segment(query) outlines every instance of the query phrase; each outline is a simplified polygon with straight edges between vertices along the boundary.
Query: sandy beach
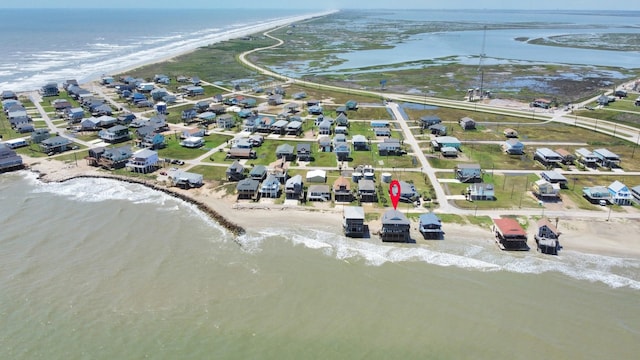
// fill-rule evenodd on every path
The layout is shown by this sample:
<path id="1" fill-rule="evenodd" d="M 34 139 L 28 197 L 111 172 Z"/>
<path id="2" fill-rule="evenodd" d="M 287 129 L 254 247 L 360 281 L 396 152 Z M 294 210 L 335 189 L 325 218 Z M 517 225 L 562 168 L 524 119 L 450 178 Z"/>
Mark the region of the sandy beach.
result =
<path id="1" fill-rule="evenodd" d="M 272 226 L 282 221 L 285 211 L 287 224 L 307 224 L 311 227 L 321 229 L 341 227 L 342 215 L 340 206 L 334 207 L 312 208 L 293 205 L 280 205 L 264 203 L 237 202 L 235 198 L 213 188 L 207 183 L 200 188 L 186 190 L 174 187 L 166 187 L 162 182 L 146 183 L 167 190 L 171 193 L 182 195 L 204 205 L 230 222 L 248 230 Z M 561 233 L 560 241 L 564 249 L 590 254 L 607 255 L 626 258 L 640 258 L 640 238 L 629 235 L 640 233 L 640 221 L 627 219 L 598 220 L 592 219 L 571 219 L 558 222 L 558 229 Z M 78 166 L 51 159 L 33 158 L 24 156 L 24 160 L 31 170 L 41 175 L 41 181 L 58 182 L 78 177 L 91 176 L 119 179 L 104 171 L 99 170 L 88 165 L 83 161 L 78 161 Z M 471 242 L 494 242 L 491 229 L 469 224 L 444 223 L 445 238 Z M 382 227 L 379 220 L 367 222 L 372 233 L 370 240 L 375 243 L 382 243 L 375 233 Z M 413 220 L 411 232 L 417 246 L 426 244 L 419 232 L 417 222 Z M 536 219 L 529 218 L 529 246 L 535 251 L 535 242 L 533 238 Z"/>

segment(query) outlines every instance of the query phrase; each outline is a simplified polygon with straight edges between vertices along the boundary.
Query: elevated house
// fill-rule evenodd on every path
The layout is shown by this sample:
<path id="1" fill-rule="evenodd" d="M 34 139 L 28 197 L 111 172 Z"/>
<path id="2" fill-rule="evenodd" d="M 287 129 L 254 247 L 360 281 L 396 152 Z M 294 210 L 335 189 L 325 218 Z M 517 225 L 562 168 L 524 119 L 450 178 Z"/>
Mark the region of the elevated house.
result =
<path id="1" fill-rule="evenodd" d="M 438 151 L 443 147 L 451 147 L 456 148 L 459 152 L 461 148 L 461 143 L 457 138 L 450 136 L 441 136 L 432 141 L 432 147 L 437 151 Z"/>
<path id="2" fill-rule="evenodd" d="M 383 142 L 378 144 L 378 149 L 379 155 L 383 156 L 396 155 L 401 155 L 404 153 L 399 139 L 393 138 L 387 138 L 383 140 Z"/>
<path id="3" fill-rule="evenodd" d="M 58 84 L 54 82 L 51 82 L 46 84 L 41 88 L 40 93 L 43 97 L 45 97 L 58 96 L 59 94 Z"/>
<path id="4" fill-rule="evenodd" d="M 66 110 L 65 116 L 68 122 L 72 124 L 80 122 L 84 117 L 84 109 L 80 107 L 75 107 L 77 108 L 70 108 Z"/>
<path id="5" fill-rule="evenodd" d="M 375 184 L 373 180 L 365 179 L 360 179 L 358 182 L 358 194 L 360 202 L 377 202 L 377 196 L 376 191 Z"/>
<path id="6" fill-rule="evenodd" d="M 441 124 L 436 124 L 429 126 L 428 131 L 429 129 L 429 133 L 430 133 L 437 136 L 446 136 L 447 134 L 447 128 L 445 125 Z"/>
<path id="7" fill-rule="evenodd" d="M 283 108 L 285 112 L 294 114 L 298 112 L 299 112 L 299 107 L 301 106 L 297 103 L 293 102 L 291 103 L 285 104 Z"/>
<path id="8" fill-rule="evenodd" d="M 279 145 L 276 149 L 276 158 L 280 159 L 284 159 L 286 161 L 291 161 L 295 159 L 294 147 L 291 145 L 286 143 Z"/>
<path id="9" fill-rule="evenodd" d="M 0 142 L 0 172 L 4 172 L 22 169 L 24 166 L 23 162 L 22 157 L 6 144 Z"/>
<path id="10" fill-rule="evenodd" d="M 345 126 L 335 126 L 334 131 L 337 134 L 341 134 L 345 135 L 348 134 L 348 128 Z"/>
<path id="11" fill-rule="evenodd" d="M 256 157 L 256 152 L 253 150 L 249 148 L 242 148 L 232 147 L 227 153 L 226 158 L 229 159 L 255 159 Z"/>
<path id="12" fill-rule="evenodd" d="M 333 148 L 332 141 L 330 137 L 325 135 L 321 136 L 319 136 L 317 141 L 318 143 L 318 148 L 320 152 L 331 152 Z"/>
<path id="13" fill-rule="evenodd" d="M 565 190 L 568 186 L 568 182 L 567 178 L 563 175 L 556 171 L 545 171 L 541 172 L 541 178 L 547 181 L 552 184 L 558 184 L 560 188 L 565 188 Z"/>
<path id="14" fill-rule="evenodd" d="M 50 130 L 47 128 L 37 128 L 39 129 L 35 129 L 35 131 L 31 133 L 30 138 L 32 143 L 38 144 L 47 139 L 50 137 Z"/>
<path id="15" fill-rule="evenodd" d="M 524 144 L 517 139 L 515 138 L 510 138 L 503 143 L 502 147 L 504 152 L 505 152 L 510 155 L 522 155 L 524 152 Z"/>
<path id="16" fill-rule="evenodd" d="M 189 172 L 181 170 L 172 170 L 174 171 L 169 171 L 167 175 L 170 181 L 171 185 L 177 187 L 185 189 L 194 188 L 199 187 L 203 185 L 203 175 L 197 173 Z"/>
<path id="17" fill-rule="evenodd" d="M 271 127 L 276 121 L 274 117 L 266 116 L 261 116 L 256 124 L 256 128 L 255 131 L 262 133 L 267 133 L 271 132 Z"/>
<path id="18" fill-rule="evenodd" d="M 257 199 L 258 195 L 258 191 L 261 183 L 257 180 L 251 178 L 247 178 L 239 181 L 236 187 L 237 194 L 239 200 L 244 199 Z"/>
<path id="19" fill-rule="evenodd" d="M 124 168 L 131 157 L 133 153 L 129 145 L 118 146 L 120 147 L 109 148 L 105 148 L 101 155 L 99 156 L 97 165 L 106 169 L 117 169 Z"/>
<path id="20" fill-rule="evenodd" d="M 10 90 L 3 90 L 0 94 L 0 98 L 2 101 L 11 99 L 18 100 L 18 96 L 17 95 L 14 91 Z"/>
<path id="21" fill-rule="evenodd" d="M 16 130 L 17 132 L 22 134 L 25 133 L 30 133 L 36 130 L 33 124 L 31 123 L 23 123 L 18 125 L 17 124 Z"/>
<path id="22" fill-rule="evenodd" d="M 260 196 L 263 198 L 278 198 L 280 195 L 280 187 L 281 183 L 275 175 L 269 174 L 265 180 L 262 183 L 260 187 Z"/>
<path id="23" fill-rule="evenodd" d="M 318 131 L 319 135 L 331 135 L 332 133 L 332 125 L 331 121 L 327 118 L 323 118 L 322 122 L 318 125 Z"/>
<path id="24" fill-rule="evenodd" d="M 205 143 L 204 138 L 200 137 L 193 136 L 184 139 L 180 142 L 180 146 L 187 148 L 198 148 L 203 147 Z"/>
<path id="25" fill-rule="evenodd" d="M 336 126 L 339 126 L 347 128 L 349 127 L 349 121 L 347 116 L 345 113 L 341 113 L 336 117 L 335 122 Z"/>
<path id="26" fill-rule="evenodd" d="M 545 179 L 541 179 L 536 181 L 532 185 L 532 193 L 539 199 L 546 201 L 558 201 L 560 196 L 560 189 L 559 185 L 555 184 L 556 185 L 552 184 Z"/>
<path id="27" fill-rule="evenodd" d="M 363 135 L 357 134 L 352 137 L 352 142 L 354 150 L 355 151 L 368 151 L 369 149 L 369 142 L 367 138 Z"/>
<path id="28" fill-rule="evenodd" d="M 287 128 L 288 122 L 287 120 L 277 120 L 276 122 L 272 124 L 270 128 L 270 132 L 281 135 L 285 134 L 285 129 Z"/>
<path id="29" fill-rule="evenodd" d="M 476 121 L 471 118 L 468 117 L 464 117 L 460 119 L 459 123 L 462 129 L 465 130 L 472 130 L 476 129 Z"/>
<path id="30" fill-rule="evenodd" d="M 583 197 L 593 204 L 611 203 L 611 194 L 608 188 L 603 186 L 595 186 L 593 187 L 584 187 L 582 191 Z"/>
<path id="31" fill-rule="evenodd" d="M 383 215 L 381 220 L 382 226 L 380 233 L 381 240 L 384 242 L 411 242 L 410 231 L 410 222 L 403 213 L 394 209 L 388 209 Z"/>
<path id="32" fill-rule="evenodd" d="M 197 121 L 197 116 L 198 114 L 196 110 L 197 109 L 190 108 L 192 109 L 186 109 L 182 111 L 181 116 L 181 120 L 185 123 L 189 124 L 187 123 L 193 122 L 195 118 Z"/>
<path id="33" fill-rule="evenodd" d="M 311 144 L 309 143 L 298 143 L 296 146 L 296 153 L 297 159 L 300 163 L 300 161 L 308 162 L 312 160 L 311 153 Z"/>
<path id="34" fill-rule="evenodd" d="M 419 194 L 413 184 L 403 181 L 399 181 L 400 187 L 400 194 L 399 201 L 410 203 L 412 203 L 418 200 L 419 198 Z"/>
<path id="35" fill-rule="evenodd" d="M 343 229 L 345 236 L 349 237 L 360 238 L 364 237 L 367 232 L 367 228 L 365 224 L 365 213 L 363 208 L 359 206 L 345 206 L 343 209 Z"/>
<path id="36" fill-rule="evenodd" d="M 237 181 L 241 180 L 245 178 L 244 171 L 244 166 L 237 160 L 236 160 L 227 168 L 226 172 L 226 176 L 228 181 Z"/>
<path id="37" fill-rule="evenodd" d="M 493 184 L 483 183 L 471 183 L 467 189 L 466 194 L 468 201 L 487 200 L 495 200 L 495 189 Z"/>
<path id="38" fill-rule="evenodd" d="M 73 143 L 68 139 L 61 136 L 56 136 L 43 140 L 40 144 L 42 152 L 49 154 L 56 153 L 60 153 L 71 149 Z"/>
<path id="39" fill-rule="evenodd" d="M 203 137 L 207 134 L 204 128 L 188 128 L 182 130 L 180 137 L 183 139 L 190 137 Z"/>
<path id="40" fill-rule="evenodd" d="M 442 120 L 437 116 L 421 116 L 419 120 L 421 128 L 424 130 L 425 129 L 429 129 L 431 126 L 442 123 Z"/>
<path id="41" fill-rule="evenodd" d="M 311 183 L 325 183 L 327 178 L 327 174 L 325 170 L 317 169 L 315 170 L 311 170 L 307 172 L 306 177 L 306 182 Z"/>
<path id="42" fill-rule="evenodd" d="M 519 223 L 518 221 L 512 218 L 502 218 L 498 219 L 493 219 L 494 224 L 491 229 L 494 233 L 496 241 L 502 250 L 519 251 L 527 251 L 530 249 L 527 243 L 527 236 L 526 232 Z"/>
<path id="43" fill-rule="evenodd" d="M 229 115 L 230 119 L 228 118 L 216 119 L 217 116 L 215 112 L 210 111 L 206 111 L 197 115 L 195 120 L 196 120 L 202 125 L 207 125 L 212 124 L 215 122 L 218 128 L 227 129 L 232 128 L 234 125 L 233 116 Z M 226 115 L 222 115 L 222 117 Z"/>
<path id="44" fill-rule="evenodd" d="M 307 201 L 331 201 L 331 194 L 329 186 L 325 184 L 315 184 L 309 186 L 307 192 Z"/>
<path id="45" fill-rule="evenodd" d="M 554 151 L 562 157 L 562 163 L 568 165 L 569 165 L 573 164 L 576 159 L 575 155 L 566 150 L 562 148 L 559 148 Z"/>
<path id="46" fill-rule="evenodd" d="M 351 153 L 351 149 L 348 143 L 344 142 L 339 142 L 334 145 L 334 151 L 336 155 L 338 161 L 349 161 Z"/>
<path id="47" fill-rule="evenodd" d="M 199 86 L 187 86 L 185 89 L 186 95 L 192 97 L 205 95 L 205 91 L 203 87 Z"/>
<path id="48" fill-rule="evenodd" d="M 610 198 L 612 203 L 614 204 L 623 206 L 628 205 L 632 205 L 632 201 L 633 197 L 631 192 L 627 186 L 620 182 L 621 181 L 616 180 L 610 184 L 607 188 L 610 194 Z"/>
<path id="49" fill-rule="evenodd" d="M 337 202 L 343 202 L 350 203 L 353 199 L 353 195 L 351 189 L 351 182 L 347 177 L 341 176 L 333 182 L 333 186 L 334 200 Z"/>
<path id="50" fill-rule="evenodd" d="M 620 157 L 616 154 L 604 148 L 602 148 L 593 150 L 593 155 L 596 157 L 598 165 L 608 168 L 616 168 L 620 166 Z"/>
<path id="51" fill-rule="evenodd" d="M 289 135 L 293 135 L 297 136 L 301 134 L 302 132 L 302 122 L 298 121 L 291 121 L 286 125 L 285 129 L 285 133 Z"/>
<path id="52" fill-rule="evenodd" d="M 276 106 L 284 104 L 283 103 L 283 96 L 279 94 L 273 94 L 268 96 L 267 101 L 268 105 L 272 106 Z"/>
<path id="53" fill-rule="evenodd" d="M 384 127 L 374 127 L 373 129 L 375 137 L 391 137 L 391 129 Z"/>
<path id="54" fill-rule="evenodd" d="M 303 181 L 301 175 L 298 174 L 286 180 L 285 187 L 285 195 L 286 199 L 293 200 L 301 200 L 304 194 L 303 189 Z"/>
<path id="55" fill-rule="evenodd" d="M 580 148 L 575 151 L 576 159 L 582 164 L 586 167 L 593 168 L 597 167 L 597 163 L 598 159 L 596 157 L 592 152 L 585 148 Z"/>
<path id="56" fill-rule="evenodd" d="M 323 110 L 322 106 L 318 105 L 311 105 L 313 106 L 309 106 L 307 110 L 310 115 L 319 115 L 323 114 Z"/>
<path id="57" fill-rule="evenodd" d="M 424 239 L 442 239 L 444 235 L 444 231 L 442 229 L 442 223 L 439 217 L 432 213 L 428 213 L 420 215 L 419 220 L 419 232 L 423 235 Z"/>
<path id="58" fill-rule="evenodd" d="M 561 233 L 557 230 L 557 227 L 552 224 L 546 217 L 537 221 L 537 230 L 534 236 L 536 243 L 538 251 L 539 251 L 545 254 L 556 255 L 561 248 L 559 241 L 559 237 Z"/>
<path id="59" fill-rule="evenodd" d="M 481 168 L 479 164 L 469 164 L 461 163 L 463 164 L 458 164 L 455 168 L 456 179 L 463 183 L 474 183 L 482 181 L 482 172 Z"/>
<path id="60" fill-rule="evenodd" d="M 266 178 L 267 174 L 267 170 L 266 166 L 262 165 L 256 165 L 250 170 L 249 174 L 249 178 L 260 181 L 262 181 Z"/>
<path id="61" fill-rule="evenodd" d="M 166 146 L 166 140 L 163 134 L 153 130 L 149 127 L 145 127 L 138 129 L 138 139 L 135 140 L 136 144 L 139 148 L 145 148 L 149 149 L 154 150 L 160 149 Z M 149 129 L 151 130 L 143 133 L 140 130 L 143 129 Z"/>
<path id="62" fill-rule="evenodd" d="M 554 151 L 548 148 L 537 148 L 533 159 L 537 160 L 546 167 L 557 167 L 562 161 L 562 156 L 558 154 Z"/>
<path id="63" fill-rule="evenodd" d="M 130 139 L 130 135 L 129 130 L 127 127 L 120 125 L 116 125 L 109 128 L 100 130 L 98 133 L 98 135 L 103 141 L 111 143 L 116 143 L 126 141 Z"/>
<path id="64" fill-rule="evenodd" d="M 126 166 L 131 172 L 147 174 L 155 171 L 158 167 L 159 158 L 157 152 L 149 149 L 141 149 L 134 153 L 129 160 L 126 165 Z"/>
<path id="65" fill-rule="evenodd" d="M 224 114 L 219 116 L 216 120 L 216 124 L 218 128 L 227 129 L 233 128 L 235 125 L 235 120 L 233 115 L 229 114 Z"/>

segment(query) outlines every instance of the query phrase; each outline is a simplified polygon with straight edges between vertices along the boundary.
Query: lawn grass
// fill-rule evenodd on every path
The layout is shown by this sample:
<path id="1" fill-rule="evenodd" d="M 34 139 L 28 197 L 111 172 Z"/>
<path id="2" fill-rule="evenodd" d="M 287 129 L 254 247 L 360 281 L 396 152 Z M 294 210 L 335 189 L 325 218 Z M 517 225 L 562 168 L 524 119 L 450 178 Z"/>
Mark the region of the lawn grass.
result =
<path id="1" fill-rule="evenodd" d="M 220 183 L 226 181 L 226 167 L 219 166 L 203 165 L 196 165 L 188 171 L 195 173 L 201 174 L 205 180 Z"/>

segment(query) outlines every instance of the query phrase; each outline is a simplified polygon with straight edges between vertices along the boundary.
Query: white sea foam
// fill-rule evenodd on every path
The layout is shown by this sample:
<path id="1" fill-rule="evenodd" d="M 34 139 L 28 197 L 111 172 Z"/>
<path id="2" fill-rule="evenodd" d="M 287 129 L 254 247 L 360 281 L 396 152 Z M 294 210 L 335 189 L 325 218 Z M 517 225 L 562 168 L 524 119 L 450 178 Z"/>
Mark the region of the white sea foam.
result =
<path id="1" fill-rule="evenodd" d="M 5 75 L 6 79 L 0 80 L 0 88 L 18 91 L 36 90 L 49 81 L 61 82 L 72 77 L 83 83 L 97 79 L 103 74 L 120 72 L 126 69 L 140 66 L 176 56 L 200 47 L 215 43 L 256 33 L 287 24 L 330 13 L 330 12 L 271 19 L 258 23 L 248 23 L 234 24 L 221 29 L 217 27 L 198 30 L 187 33 L 172 33 L 165 36 L 152 36 L 141 38 L 136 42 L 125 44 L 114 44 L 107 42 L 105 38 L 97 39 L 95 43 L 87 44 L 88 50 L 54 50 L 40 51 L 27 57 L 20 58 L 19 66 L 6 68 L 12 73 Z"/>
<path id="2" fill-rule="evenodd" d="M 484 246 L 474 244 L 440 243 L 437 250 L 423 245 L 405 245 L 380 243 L 378 239 L 350 239 L 334 232 L 318 230 L 269 228 L 260 232 L 264 236 L 280 236 L 290 240 L 294 244 L 317 250 L 328 256 L 341 260 L 361 260 L 372 266 L 380 266 L 386 263 L 421 262 L 444 267 L 452 266 L 464 269 L 483 271 L 503 271 L 527 274 L 540 274 L 550 272 L 557 272 L 575 279 L 603 283 L 613 288 L 626 287 L 640 290 L 640 280 L 628 276 L 627 272 L 637 273 L 636 269 L 640 269 L 640 260 L 628 259 L 566 251 L 562 251 L 560 256 L 543 255 L 535 251 L 527 252 L 507 252 L 501 251 L 491 244 Z M 254 244 L 259 246 L 264 239 Z"/>

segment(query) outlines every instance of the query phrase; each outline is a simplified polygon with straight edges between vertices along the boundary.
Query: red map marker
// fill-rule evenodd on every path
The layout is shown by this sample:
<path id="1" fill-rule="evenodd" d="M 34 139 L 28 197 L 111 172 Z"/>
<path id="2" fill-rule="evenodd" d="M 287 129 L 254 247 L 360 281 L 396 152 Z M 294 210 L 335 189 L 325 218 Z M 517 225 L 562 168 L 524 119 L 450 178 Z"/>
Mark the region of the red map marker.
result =
<path id="1" fill-rule="evenodd" d="M 400 183 L 396 180 L 393 180 L 390 184 L 390 188 L 389 190 L 390 196 L 394 209 L 398 210 L 397 209 L 397 206 L 400 199 L 401 189 Z"/>

